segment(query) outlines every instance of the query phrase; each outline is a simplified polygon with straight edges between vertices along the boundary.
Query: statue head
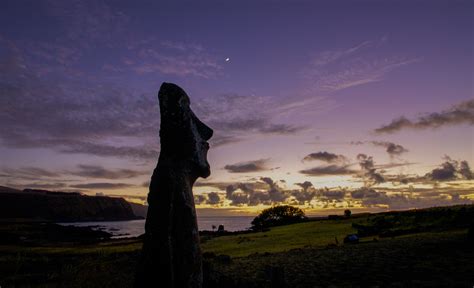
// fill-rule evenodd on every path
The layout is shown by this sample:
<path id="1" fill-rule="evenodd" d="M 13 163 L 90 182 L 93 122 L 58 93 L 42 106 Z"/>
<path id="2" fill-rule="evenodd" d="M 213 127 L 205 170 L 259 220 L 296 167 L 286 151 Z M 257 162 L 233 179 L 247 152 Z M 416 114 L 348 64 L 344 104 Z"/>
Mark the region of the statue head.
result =
<path id="1" fill-rule="evenodd" d="M 161 115 L 160 134 L 161 149 L 160 156 L 179 165 L 183 164 L 188 166 L 190 173 L 197 177 L 202 177 L 207 178 L 210 174 L 210 166 L 207 160 L 207 152 L 209 148 L 209 144 L 207 141 L 213 136 L 213 130 L 202 122 L 194 113 L 190 107 L 190 99 L 183 89 L 176 85 L 171 83 L 163 83 L 160 88 L 158 95 Z"/>

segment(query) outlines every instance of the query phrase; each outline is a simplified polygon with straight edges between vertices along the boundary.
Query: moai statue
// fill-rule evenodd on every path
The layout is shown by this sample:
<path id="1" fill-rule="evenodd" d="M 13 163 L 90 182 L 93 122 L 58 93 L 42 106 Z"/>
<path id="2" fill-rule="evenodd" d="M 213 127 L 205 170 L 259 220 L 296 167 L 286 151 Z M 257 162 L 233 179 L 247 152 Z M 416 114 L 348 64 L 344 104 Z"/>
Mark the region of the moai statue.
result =
<path id="1" fill-rule="evenodd" d="M 210 166 L 207 160 L 207 154 L 209 147 L 208 140 L 213 136 L 213 130 L 200 121 L 190 108 L 190 100 L 185 91 L 175 84 L 163 83 L 158 94 L 161 116 L 160 133 L 161 149 L 157 165 L 153 172 L 149 188 L 148 201 L 149 206 L 146 219 L 144 240 L 141 257 L 138 264 L 135 279 L 135 288 L 150 287 L 202 287 L 202 262 L 197 221 L 192 187 L 198 177 L 207 178 L 210 174 Z"/>

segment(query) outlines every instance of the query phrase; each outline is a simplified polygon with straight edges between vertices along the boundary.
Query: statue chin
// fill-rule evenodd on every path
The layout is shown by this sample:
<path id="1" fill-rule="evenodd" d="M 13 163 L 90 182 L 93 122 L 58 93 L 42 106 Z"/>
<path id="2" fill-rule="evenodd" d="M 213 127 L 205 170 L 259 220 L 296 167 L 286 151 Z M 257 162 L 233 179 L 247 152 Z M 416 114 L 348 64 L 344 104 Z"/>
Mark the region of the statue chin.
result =
<path id="1" fill-rule="evenodd" d="M 200 177 L 205 178 L 209 177 L 211 173 L 209 163 L 202 171 L 202 172 L 200 176 Z"/>

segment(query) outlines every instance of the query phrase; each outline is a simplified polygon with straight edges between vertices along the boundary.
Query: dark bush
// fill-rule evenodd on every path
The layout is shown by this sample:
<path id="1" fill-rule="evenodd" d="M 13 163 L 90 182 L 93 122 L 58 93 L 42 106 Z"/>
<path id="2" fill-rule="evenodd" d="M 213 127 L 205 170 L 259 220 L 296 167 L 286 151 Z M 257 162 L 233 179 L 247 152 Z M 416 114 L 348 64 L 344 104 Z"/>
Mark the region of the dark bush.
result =
<path id="1" fill-rule="evenodd" d="M 264 228 L 269 227 L 288 224 L 295 223 L 303 221 L 307 219 L 304 213 L 301 209 L 288 205 L 282 205 L 280 206 L 275 206 L 264 210 L 256 217 L 255 217 L 251 223 L 254 230 L 260 230 Z"/>
<path id="2" fill-rule="evenodd" d="M 350 218 L 352 214 L 351 210 L 348 209 L 347 208 L 344 212 L 345 217 L 349 218 L 349 216 Z"/>

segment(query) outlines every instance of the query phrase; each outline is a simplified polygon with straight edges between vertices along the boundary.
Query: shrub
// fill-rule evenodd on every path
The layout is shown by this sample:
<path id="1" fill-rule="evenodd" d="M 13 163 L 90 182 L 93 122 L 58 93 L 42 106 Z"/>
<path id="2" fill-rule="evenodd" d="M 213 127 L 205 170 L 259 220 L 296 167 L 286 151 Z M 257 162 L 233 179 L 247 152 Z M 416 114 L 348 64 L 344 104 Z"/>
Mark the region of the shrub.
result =
<path id="1" fill-rule="evenodd" d="M 351 217 L 352 213 L 351 210 L 348 209 L 344 211 L 345 218 L 346 217 L 348 218 Z"/>
<path id="2" fill-rule="evenodd" d="M 264 210 L 256 217 L 255 217 L 251 223 L 254 230 L 257 230 L 269 227 L 288 224 L 300 222 L 307 219 L 304 212 L 299 208 L 288 205 L 282 205 L 280 206 L 275 206 Z"/>

